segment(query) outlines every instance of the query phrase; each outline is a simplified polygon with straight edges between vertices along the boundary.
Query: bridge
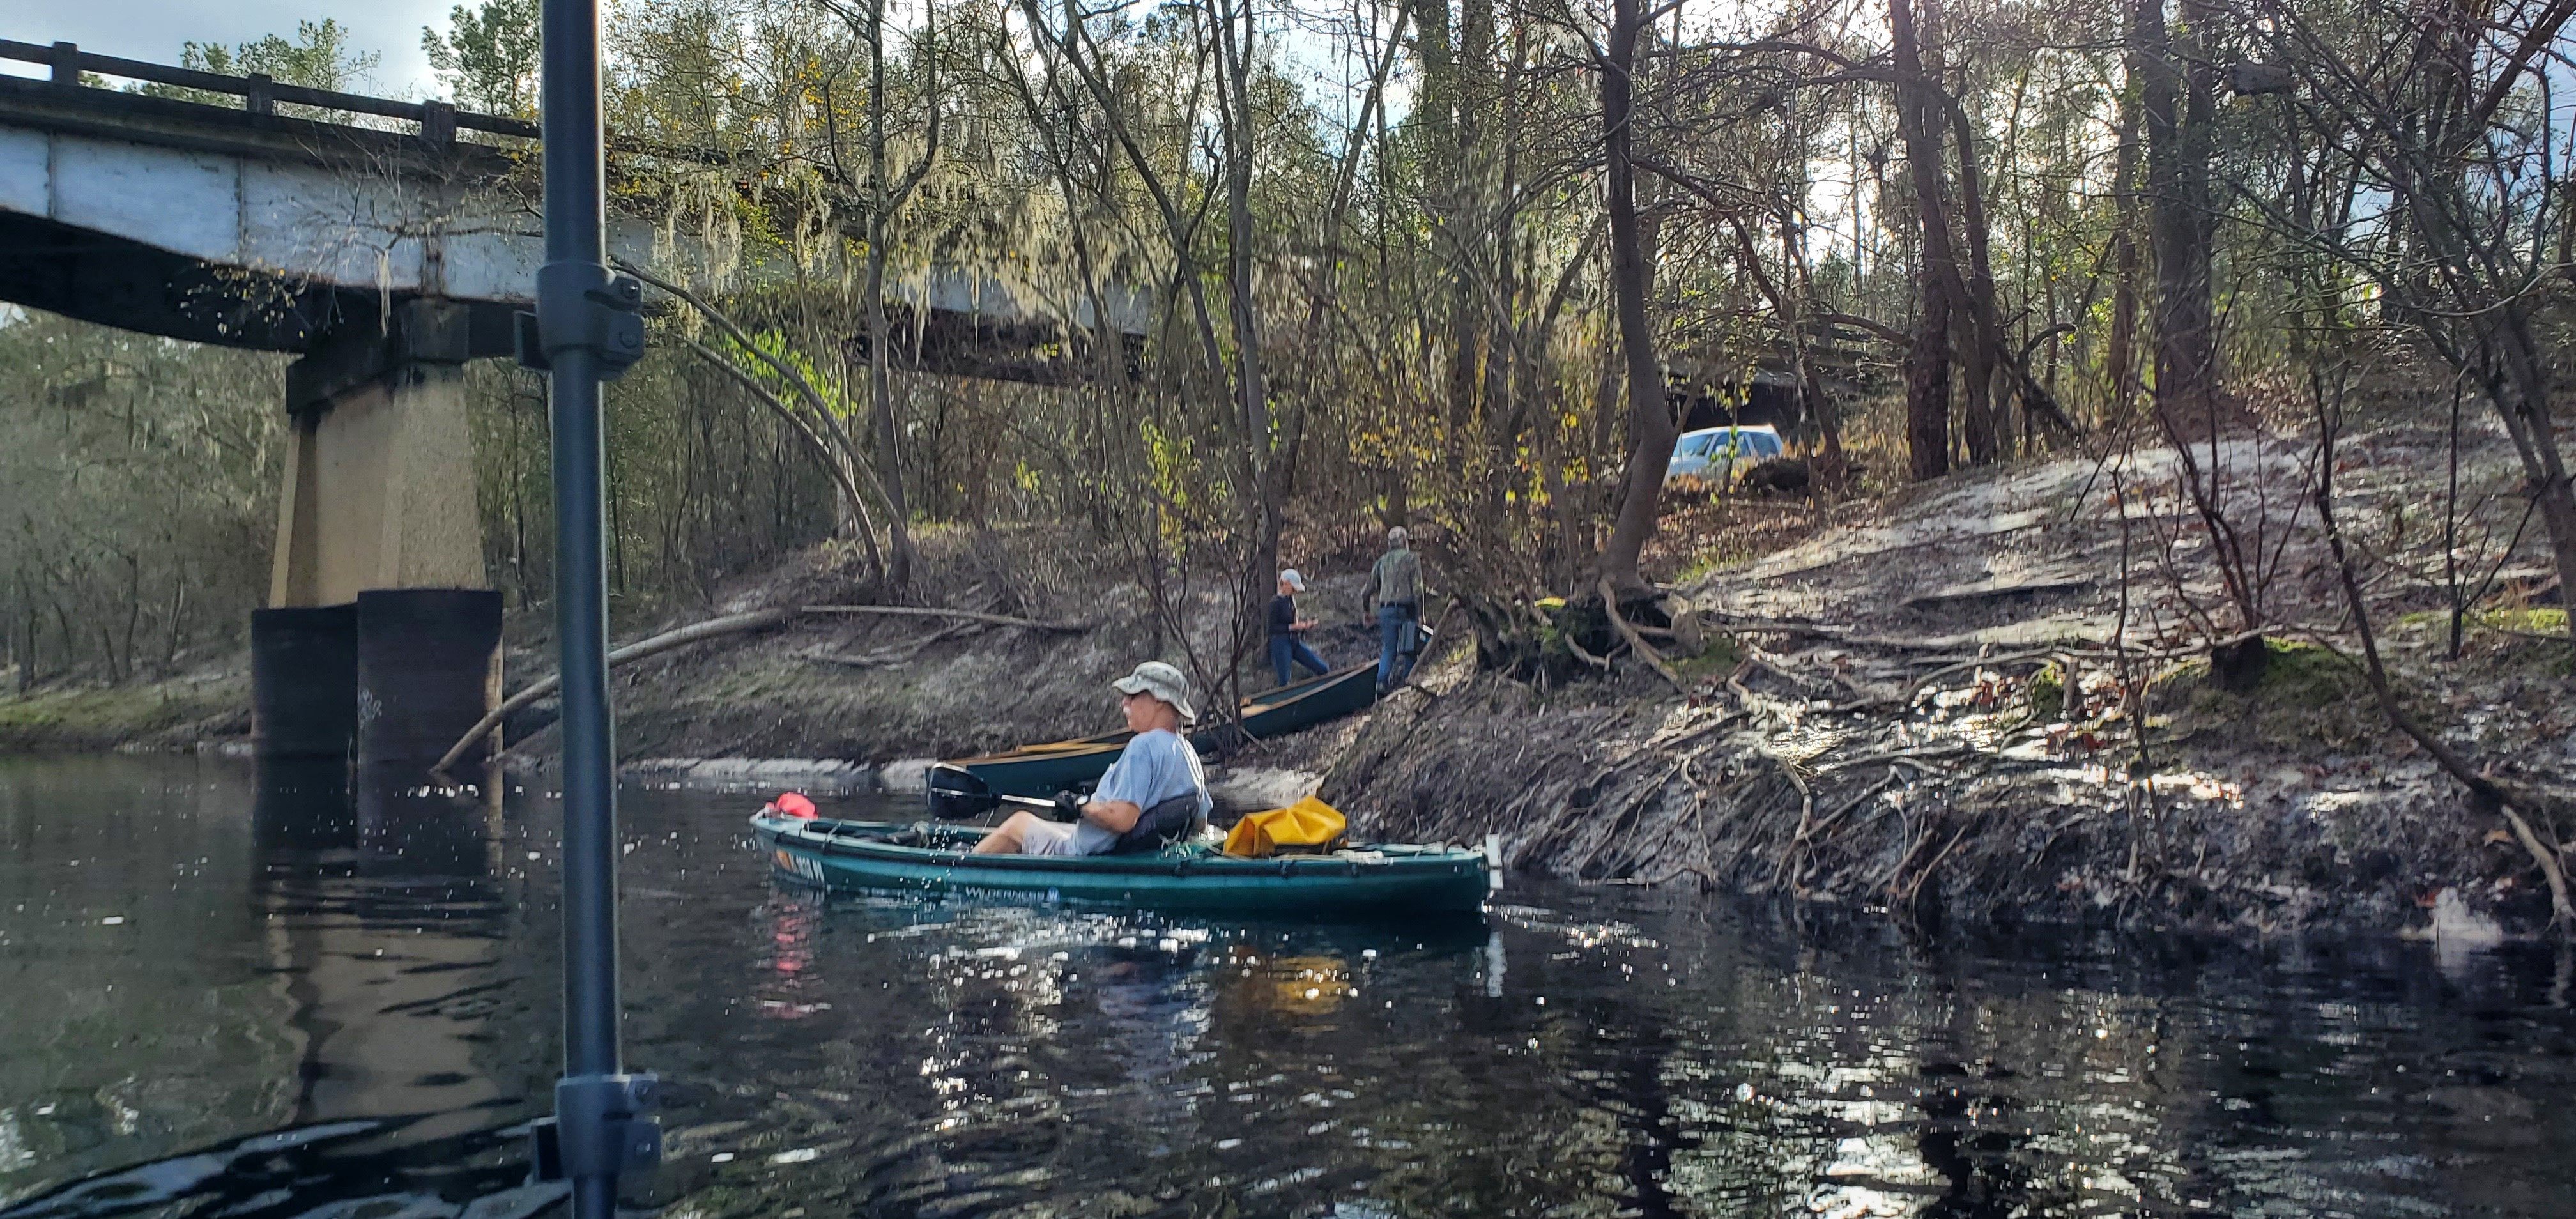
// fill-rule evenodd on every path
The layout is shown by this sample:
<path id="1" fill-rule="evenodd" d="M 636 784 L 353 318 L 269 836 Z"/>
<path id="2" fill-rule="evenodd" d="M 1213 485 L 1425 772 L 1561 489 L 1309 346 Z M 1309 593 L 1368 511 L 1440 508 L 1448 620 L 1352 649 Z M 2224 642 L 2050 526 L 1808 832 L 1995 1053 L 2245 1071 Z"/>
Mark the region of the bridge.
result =
<path id="1" fill-rule="evenodd" d="M 500 604 L 485 579 L 462 370 L 469 361 L 512 356 L 515 313 L 531 307 L 543 247 L 529 154 L 537 125 L 442 104 L 381 99 L 98 55 L 73 46 L 0 40 L 0 58 L 47 66 L 47 78 L 0 76 L 0 300 L 169 339 L 296 354 L 281 407 L 293 418 L 267 608 L 253 616 L 254 739 L 263 757 L 352 754 L 363 764 L 432 760 L 498 700 Z M 1128 292 L 1053 309 L 989 278 L 944 272 L 887 290 L 898 336 L 889 363 L 924 372 L 1042 383 L 1076 381 L 1097 365 L 1081 351 L 1085 334 L 1114 332 L 1131 366 L 1145 330 L 1145 299 Z M 610 222 L 611 253 L 703 286 L 716 279 L 703 253 L 638 216 Z M 239 105 L 153 96 L 90 84 L 95 76 L 172 86 Z M 615 153 L 722 163 L 717 156 L 610 139 Z M 754 265 L 736 273 L 752 277 L 787 269 Z"/>

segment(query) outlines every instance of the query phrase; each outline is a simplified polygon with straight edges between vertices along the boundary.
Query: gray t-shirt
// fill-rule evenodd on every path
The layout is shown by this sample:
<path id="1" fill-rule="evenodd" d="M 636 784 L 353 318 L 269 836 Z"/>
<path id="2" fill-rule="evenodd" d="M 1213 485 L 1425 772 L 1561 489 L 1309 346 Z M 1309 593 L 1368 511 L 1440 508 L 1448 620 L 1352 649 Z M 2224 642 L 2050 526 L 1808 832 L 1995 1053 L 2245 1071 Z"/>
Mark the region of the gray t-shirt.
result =
<path id="1" fill-rule="evenodd" d="M 1207 790 L 1200 759 L 1189 743 L 1174 732 L 1157 729 L 1132 738 L 1100 781 L 1089 800 L 1125 802 L 1149 810 L 1161 802 L 1192 793 L 1197 794 L 1200 817 L 1212 811 L 1213 801 Z M 1112 849 L 1120 836 L 1086 820 L 1078 824 L 1073 844 L 1076 854 L 1103 854 Z"/>

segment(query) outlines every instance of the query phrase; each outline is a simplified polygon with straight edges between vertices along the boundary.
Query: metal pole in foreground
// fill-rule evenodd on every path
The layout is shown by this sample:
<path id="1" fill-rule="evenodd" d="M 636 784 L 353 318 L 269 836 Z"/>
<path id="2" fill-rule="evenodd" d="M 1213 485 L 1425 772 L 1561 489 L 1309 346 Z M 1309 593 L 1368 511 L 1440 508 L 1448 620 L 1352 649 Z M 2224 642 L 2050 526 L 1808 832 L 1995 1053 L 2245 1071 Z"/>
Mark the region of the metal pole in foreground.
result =
<path id="1" fill-rule="evenodd" d="M 557 524 L 556 605 L 562 704 L 565 1073 L 556 1086 L 556 1122 L 538 1135 L 538 1175 L 570 1178 L 575 1219 L 611 1219 L 620 1171 L 658 1161 L 659 1129 L 639 1114 L 651 1100 L 652 1076 L 624 1074 L 620 1045 L 612 724 L 607 688 L 601 381 L 618 375 L 643 352 L 639 284 L 611 276 L 604 264 L 603 133 L 598 0 L 541 0 L 545 265 L 539 270 L 534 340 L 549 375 L 553 474 Z M 522 318 L 522 359 L 531 354 Z"/>

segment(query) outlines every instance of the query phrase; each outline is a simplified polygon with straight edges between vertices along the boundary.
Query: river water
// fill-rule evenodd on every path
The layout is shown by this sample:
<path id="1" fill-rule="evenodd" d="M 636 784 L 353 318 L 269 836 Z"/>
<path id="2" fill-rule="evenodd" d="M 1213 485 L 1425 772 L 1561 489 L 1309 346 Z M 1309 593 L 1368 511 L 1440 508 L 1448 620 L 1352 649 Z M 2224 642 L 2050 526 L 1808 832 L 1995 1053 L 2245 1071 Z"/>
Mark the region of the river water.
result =
<path id="1" fill-rule="evenodd" d="M 823 898 L 771 880 L 744 827 L 754 796 L 628 788 L 623 796 L 627 1057 L 670 1080 L 667 1164 L 629 1198 L 668 1216 L 1633 1216 L 2576 1215 L 2576 1028 L 2566 959 L 2537 948 L 2449 957 L 2395 941 L 2251 943 L 2067 935 L 1910 943 L 1870 919 L 1800 929 L 1675 894 L 1516 883 L 1478 923 L 1267 926 L 1054 909 Z M 548 1109 L 558 1050 L 557 802 L 532 787 L 499 801 L 258 789 L 245 767 L 181 759 L 0 760 L 0 1216 L 214 1215 L 503 1219 L 540 1210 L 554 1194 L 523 1183 L 523 1123 Z"/>

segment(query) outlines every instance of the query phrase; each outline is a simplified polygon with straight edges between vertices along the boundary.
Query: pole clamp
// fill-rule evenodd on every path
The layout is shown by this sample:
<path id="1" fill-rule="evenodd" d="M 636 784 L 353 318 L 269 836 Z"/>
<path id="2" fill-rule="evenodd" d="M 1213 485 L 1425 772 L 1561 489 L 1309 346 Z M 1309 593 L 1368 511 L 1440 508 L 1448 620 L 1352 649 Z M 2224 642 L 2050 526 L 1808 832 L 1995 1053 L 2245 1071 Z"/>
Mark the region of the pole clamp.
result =
<path id="1" fill-rule="evenodd" d="M 531 1128 L 536 1180 L 553 1180 L 605 1176 L 655 1167 L 662 1159 L 662 1134 L 658 1120 L 642 1114 L 652 1105 L 659 1089 L 659 1078 L 651 1073 L 563 1076 L 556 1084 L 556 1116 L 538 1121 Z"/>
<path id="2" fill-rule="evenodd" d="M 537 307 L 534 313 L 520 312 L 515 316 L 517 354 L 522 365 L 542 371 L 550 368 L 555 354 L 572 348 L 593 351 L 602 380 L 615 380 L 645 353 L 645 330 L 641 314 L 642 284 L 632 276 L 612 275 L 604 265 L 584 262 L 549 262 L 537 273 Z"/>

